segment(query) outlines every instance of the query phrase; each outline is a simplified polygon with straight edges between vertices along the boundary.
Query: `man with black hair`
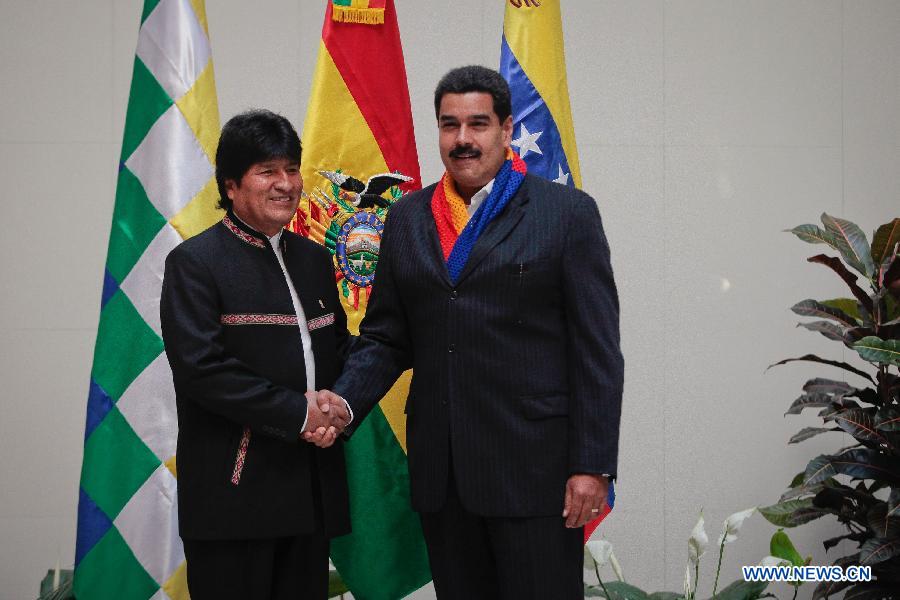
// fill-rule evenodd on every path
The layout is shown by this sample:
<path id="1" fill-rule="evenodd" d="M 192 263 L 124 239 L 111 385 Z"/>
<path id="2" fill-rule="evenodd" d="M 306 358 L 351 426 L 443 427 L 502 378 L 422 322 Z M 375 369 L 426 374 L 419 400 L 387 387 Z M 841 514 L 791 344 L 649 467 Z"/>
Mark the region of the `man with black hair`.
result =
<path id="1" fill-rule="evenodd" d="M 300 173 L 301 142 L 286 118 L 262 109 L 236 115 L 224 126 L 216 155 L 216 178 L 225 215 L 221 222 L 176 247 L 167 257 L 160 306 L 163 338 L 174 381 L 179 427 L 177 446 L 179 528 L 187 561 L 188 586 L 192 599 L 238 599 L 327 598 L 329 538 L 349 532 L 349 512 L 342 446 L 319 448 L 300 440 L 303 431 L 318 431 L 320 440 L 333 441 L 333 427 L 349 420 L 344 404 L 320 409 L 310 391 L 333 383 L 340 371 L 349 341 L 345 314 L 338 299 L 329 252 L 315 243 L 283 229 L 295 214 L 303 184 Z"/>
<path id="2" fill-rule="evenodd" d="M 447 171 L 440 182 L 400 199 L 392 208 L 385 227 L 376 277 L 359 337 L 333 390 L 319 391 L 319 402 L 330 405 L 348 401 L 355 417 L 343 433 L 348 436 L 405 369 L 414 369 L 407 404 L 407 443 L 412 505 L 420 514 L 437 596 L 442 599 L 513 598 L 582 599 L 583 526 L 605 506 L 609 478 L 615 477 L 624 368 L 619 346 L 618 299 L 597 203 L 584 192 L 528 174 L 524 161 L 511 150 L 512 121 L 509 88 L 499 72 L 475 65 L 451 71 L 438 83 L 434 99 L 440 154 Z"/>

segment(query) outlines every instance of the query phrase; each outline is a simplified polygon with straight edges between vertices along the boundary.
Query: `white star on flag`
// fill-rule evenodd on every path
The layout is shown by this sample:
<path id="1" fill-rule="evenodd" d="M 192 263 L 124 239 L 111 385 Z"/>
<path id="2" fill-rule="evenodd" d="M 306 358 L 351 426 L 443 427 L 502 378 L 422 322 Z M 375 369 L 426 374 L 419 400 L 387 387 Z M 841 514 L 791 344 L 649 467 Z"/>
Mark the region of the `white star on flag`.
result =
<path id="1" fill-rule="evenodd" d="M 552 181 L 562 185 L 567 185 L 570 173 L 564 173 L 560 163 L 558 166 L 558 177 Z"/>
<path id="2" fill-rule="evenodd" d="M 538 138 L 542 135 L 542 131 L 530 133 L 523 122 L 521 125 L 519 138 L 510 142 L 514 146 L 519 147 L 520 151 L 520 155 L 523 159 L 530 150 L 538 154 L 543 154 L 541 150 L 536 143 Z"/>

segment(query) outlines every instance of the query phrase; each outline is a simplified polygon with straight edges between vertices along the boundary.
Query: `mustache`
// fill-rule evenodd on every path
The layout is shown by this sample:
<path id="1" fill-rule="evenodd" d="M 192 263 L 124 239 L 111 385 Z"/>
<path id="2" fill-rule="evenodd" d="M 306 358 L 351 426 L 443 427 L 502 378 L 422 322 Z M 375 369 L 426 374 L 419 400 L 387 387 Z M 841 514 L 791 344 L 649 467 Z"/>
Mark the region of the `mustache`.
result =
<path id="1" fill-rule="evenodd" d="M 481 152 L 477 150 L 471 145 L 465 145 L 461 146 L 455 146 L 449 153 L 450 158 L 459 158 L 465 155 L 469 155 L 472 157 L 476 158 L 481 156 Z"/>

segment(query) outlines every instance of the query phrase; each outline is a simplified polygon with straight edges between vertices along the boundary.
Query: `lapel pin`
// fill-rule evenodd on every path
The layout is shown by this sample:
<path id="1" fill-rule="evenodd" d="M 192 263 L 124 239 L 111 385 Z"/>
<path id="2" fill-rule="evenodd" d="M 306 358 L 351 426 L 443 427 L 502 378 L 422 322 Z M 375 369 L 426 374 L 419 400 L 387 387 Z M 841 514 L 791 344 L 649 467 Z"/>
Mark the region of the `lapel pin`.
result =
<path id="1" fill-rule="evenodd" d="M 319 299 L 318 302 L 321 308 L 324 309 L 325 307 L 324 303 L 322 299 Z"/>

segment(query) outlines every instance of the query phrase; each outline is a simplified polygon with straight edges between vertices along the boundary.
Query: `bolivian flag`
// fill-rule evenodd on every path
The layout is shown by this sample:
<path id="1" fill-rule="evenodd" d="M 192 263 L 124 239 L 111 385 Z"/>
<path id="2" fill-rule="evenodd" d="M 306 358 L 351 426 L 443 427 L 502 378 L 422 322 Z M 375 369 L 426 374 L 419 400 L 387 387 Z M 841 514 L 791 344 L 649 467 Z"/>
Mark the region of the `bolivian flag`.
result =
<path id="1" fill-rule="evenodd" d="M 302 170 L 305 195 L 292 228 L 323 244 L 333 253 L 337 287 L 346 311 L 351 332 L 357 335 L 377 266 L 379 238 L 392 203 L 405 192 L 421 187 L 404 62 L 393 0 L 334 0 L 327 5 L 318 59 L 302 134 L 303 144 Z M 403 597 L 431 580 L 420 522 L 410 506 L 405 427 L 403 409 L 411 373 L 406 373 L 362 424 L 346 447 L 353 534 L 332 541 L 332 560 L 356 599 L 393 599 Z M 359 193 L 367 182 L 371 198 L 381 198 L 375 202 L 361 202 Z M 398 185 L 377 184 L 395 177 Z"/>

